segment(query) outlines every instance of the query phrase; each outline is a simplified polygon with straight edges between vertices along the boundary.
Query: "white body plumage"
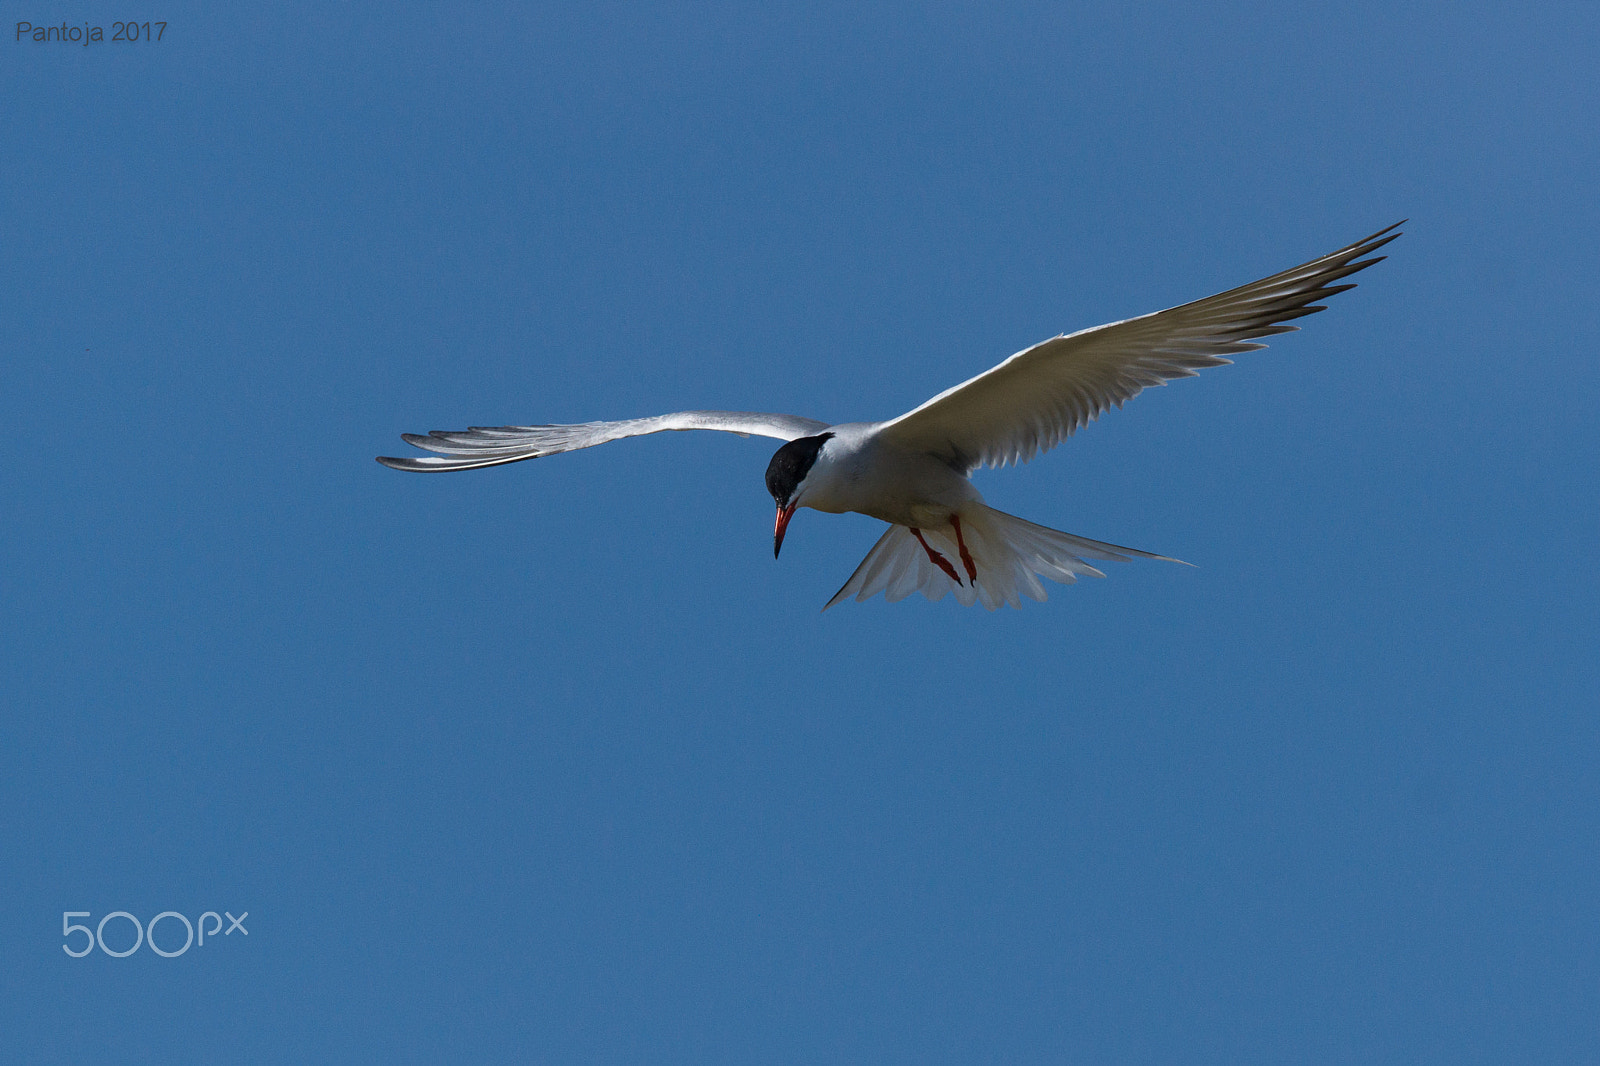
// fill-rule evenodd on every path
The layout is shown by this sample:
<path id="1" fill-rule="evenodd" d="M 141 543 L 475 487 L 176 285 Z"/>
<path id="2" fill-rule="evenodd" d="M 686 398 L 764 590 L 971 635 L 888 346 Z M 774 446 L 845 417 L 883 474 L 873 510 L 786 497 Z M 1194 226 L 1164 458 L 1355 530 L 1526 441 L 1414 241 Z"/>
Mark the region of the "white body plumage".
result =
<path id="1" fill-rule="evenodd" d="M 794 499 L 800 506 L 830 513 L 859 512 L 889 523 L 911 527 L 927 527 L 947 524 L 949 515 L 972 503 L 982 503 L 981 495 L 965 473 L 926 451 L 902 446 L 881 434 L 883 423 L 850 423 L 829 427 L 832 437 L 825 442 Z"/>

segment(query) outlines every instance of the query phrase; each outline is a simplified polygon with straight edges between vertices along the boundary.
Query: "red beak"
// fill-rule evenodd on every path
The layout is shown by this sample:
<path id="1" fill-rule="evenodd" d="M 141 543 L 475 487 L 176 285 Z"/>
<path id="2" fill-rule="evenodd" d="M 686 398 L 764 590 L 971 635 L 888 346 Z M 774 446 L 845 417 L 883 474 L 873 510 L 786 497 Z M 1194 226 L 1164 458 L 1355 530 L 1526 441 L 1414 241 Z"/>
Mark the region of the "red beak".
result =
<path id="1" fill-rule="evenodd" d="M 797 507 L 797 503 L 792 503 L 785 507 L 780 507 L 777 513 L 774 532 L 774 559 L 778 558 L 788 525 Z"/>

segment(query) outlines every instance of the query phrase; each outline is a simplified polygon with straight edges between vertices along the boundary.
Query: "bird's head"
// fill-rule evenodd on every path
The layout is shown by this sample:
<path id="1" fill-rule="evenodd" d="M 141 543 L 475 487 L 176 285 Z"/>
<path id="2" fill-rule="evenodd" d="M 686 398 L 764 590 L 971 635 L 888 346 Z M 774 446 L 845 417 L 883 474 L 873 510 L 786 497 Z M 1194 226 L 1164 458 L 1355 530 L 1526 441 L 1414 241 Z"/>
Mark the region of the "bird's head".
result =
<path id="1" fill-rule="evenodd" d="M 787 527 L 795 511 L 801 504 L 805 491 L 806 478 L 826 441 L 832 437 L 832 432 L 818 435 L 798 438 L 785 444 L 773 455 L 766 473 L 766 485 L 778 508 L 774 533 L 774 558 L 778 557 Z"/>

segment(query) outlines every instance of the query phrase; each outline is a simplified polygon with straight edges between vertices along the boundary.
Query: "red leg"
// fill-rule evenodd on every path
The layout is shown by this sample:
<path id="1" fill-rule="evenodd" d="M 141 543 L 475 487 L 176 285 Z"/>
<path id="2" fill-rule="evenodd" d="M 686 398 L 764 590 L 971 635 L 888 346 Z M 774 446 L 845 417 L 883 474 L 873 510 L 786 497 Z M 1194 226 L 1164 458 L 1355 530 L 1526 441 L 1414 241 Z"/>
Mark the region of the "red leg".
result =
<path id="1" fill-rule="evenodd" d="M 959 517 L 952 513 L 951 518 L 962 562 L 970 582 L 975 583 L 977 575 L 975 563 L 966 546 L 963 539 Z"/>
<path id="2" fill-rule="evenodd" d="M 919 529 L 912 527 L 908 527 L 913 535 L 926 551 L 930 559 L 954 581 L 960 586 L 961 582 L 954 568 L 946 558 L 928 545 Z"/>

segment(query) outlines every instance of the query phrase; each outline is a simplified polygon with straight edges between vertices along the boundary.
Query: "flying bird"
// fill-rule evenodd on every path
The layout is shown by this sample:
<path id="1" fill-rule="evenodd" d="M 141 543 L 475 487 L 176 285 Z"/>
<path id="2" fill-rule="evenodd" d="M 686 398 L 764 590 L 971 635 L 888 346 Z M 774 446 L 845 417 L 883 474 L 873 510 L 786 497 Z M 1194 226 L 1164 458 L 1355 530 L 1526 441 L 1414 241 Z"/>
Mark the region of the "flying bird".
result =
<path id="1" fill-rule="evenodd" d="M 858 512 L 882 520 L 890 527 L 824 610 L 853 595 L 859 602 L 882 592 L 890 603 L 918 592 L 935 601 L 952 591 L 961 603 L 1020 607 L 1020 598 L 1047 599 L 1040 577 L 1068 585 L 1081 575 L 1105 576 L 1087 560 L 1175 559 L 1053 530 L 988 507 L 969 477 L 978 467 L 1022 463 L 1054 447 L 1113 405 L 1119 407 L 1145 388 L 1232 362 L 1227 356 L 1267 347 L 1254 339 L 1298 330 L 1287 322 L 1326 309 L 1315 302 L 1356 286 L 1337 282 L 1384 259 L 1369 254 L 1398 237 L 1401 222 L 1327 255 L 1235 289 L 1159 312 L 1050 338 L 888 421 L 831 424 L 795 415 L 720 411 L 686 411 L 645 418 L 566 425 L 486 427 L 401 435 L 406 442 L 437 455 L 411 458 L 377 457 L 388 468 L 422 472 L 453 471 L 500 465 L 665 431 L 714 430 L 783 440 L 766 471 L 766 485 L 777 506 L 773 554 L 777 558 L 792 518 L 800 507 L 831 513 Z"/>

